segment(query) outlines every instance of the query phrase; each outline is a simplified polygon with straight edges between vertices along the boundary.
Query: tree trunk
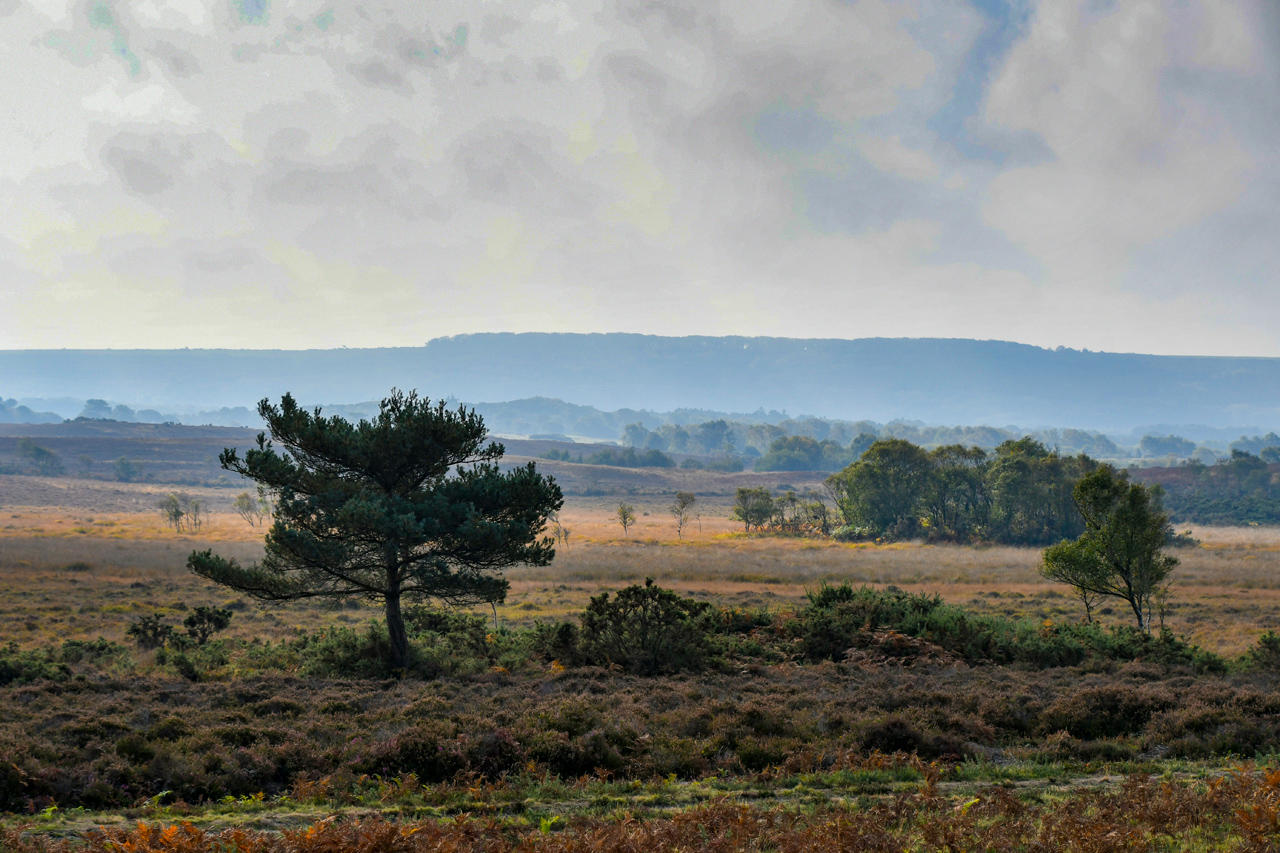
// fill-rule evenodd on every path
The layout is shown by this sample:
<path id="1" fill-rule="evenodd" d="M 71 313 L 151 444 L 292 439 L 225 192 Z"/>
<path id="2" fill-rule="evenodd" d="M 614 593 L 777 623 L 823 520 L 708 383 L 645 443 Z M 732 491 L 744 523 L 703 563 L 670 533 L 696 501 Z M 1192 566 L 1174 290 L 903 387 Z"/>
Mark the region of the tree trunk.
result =
<path id="1" fill-rule="evenodd" d="M 1141 601 L 1135 597 L 1129 597 L 1129 602 L 1137 620 L 1139 629 L 1144 633 L 1149 633 L 1149 628 L 1143 612 Z"/>
<path id="2" fill-rule="evenodd" d="M 391 662 L 398 675 L 404 676 L 408 663 L 408 648 L 407 637 L 401 611 L 399 592 L 392 594 L 387 594 L 385 598 L 385 613 L 391 647 Z"/>

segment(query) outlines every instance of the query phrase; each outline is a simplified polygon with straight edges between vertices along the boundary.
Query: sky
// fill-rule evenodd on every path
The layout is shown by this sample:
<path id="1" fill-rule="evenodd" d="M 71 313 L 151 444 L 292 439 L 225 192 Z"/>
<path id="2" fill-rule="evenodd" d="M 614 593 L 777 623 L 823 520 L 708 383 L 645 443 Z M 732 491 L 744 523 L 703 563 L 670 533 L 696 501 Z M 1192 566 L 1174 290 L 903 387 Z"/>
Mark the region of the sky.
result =
<path id="1" fill-rule="evenodd" d="M 1124 352 L 1280 356 L 1280 5 L 1272 0 L 812 0 L 609 0 L 489 0 L 382 3 L 263 0 L 0 0 L 0 112 L 0 348 L 310 348 L 420 345 L 434 337 L 493 330 L 809 337 L 967 337 Z"/>

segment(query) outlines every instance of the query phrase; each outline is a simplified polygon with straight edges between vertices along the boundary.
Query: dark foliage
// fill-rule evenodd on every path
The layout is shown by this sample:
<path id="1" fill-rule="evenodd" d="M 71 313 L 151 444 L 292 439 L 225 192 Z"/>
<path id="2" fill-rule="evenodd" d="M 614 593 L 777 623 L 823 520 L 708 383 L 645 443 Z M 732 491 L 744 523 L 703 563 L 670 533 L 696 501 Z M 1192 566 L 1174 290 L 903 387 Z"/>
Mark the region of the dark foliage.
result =
<path id="1" fill-rule="evenodd" d="M 675 467 L 675 462 L 670 456 L 656 449 L 638 450 L 632 446 L 625 448 L 607 448 L 587 456 L 583 461 L 589 464 L 634 468 L 648 467 L 667 468 Z"/>
<path id="2" fill-rule="evenodd" d="M 1096 466 L 1087 456 L 1065 457 L 1029 437 L 1003 442 L 991 455 L 979 448 L 948 445 L 927 451 L 901 438 L 880 440 L 868 447 L 859 460 L 828 479 L 844 524 L 837 531 L 842 539 L 899 539 L 915 537 L 962 542 L 985 541 L 1024 545 L 1043 545 L 1078 536 L 1085 526 L 1072 501 L 1072 490 L 1077 480 Z"/>
<path id="3" fill-rule="evenodd" d="M 541 536 L 549 517 L 563 502 L 554 480 L 538 474 L 533 463 L 503 472 L 496 463 L 505 454 L 502 444 L 487 443 L 483 419 L 464 407 L 454 411 L 416 395 L 394 391 L 380 403 L 377 417 L 353 422 L 304 410 L 286 393 L 278 407 L 263 399 L 258 411 L 270 430 L 241 458 L 235 449 L 225 449 L 220 458 L 222 466 L 254 481 L 270 495 L 274 513 L 262 563 L 245 567 L 207 551 L 191 553 L 187 566 L 197 574 L 266 601 L 360 596 L 385 605 L 389 666 L 403 671 L 410 663 L 401 601 L 432 600 L 453 604 L 501 602 L 508 588 L 501 569 L 519 563 L 545 565 L 555 556 L 551 538 Z"/>
<path id="4" fill-rule="evenodd" d="M 1238 449 L 1232 451 L 1231 457 L 1213 466 L 1192 462 L 1178 468 L 1134 471 L 1135 479 L 1158 483 L 1164 489 L 1164 504 L 1173 518 L 1180 522 L 1207 524 L 1280 524 L 1280 465 Z"/>
<path id="5" fill-rule="evenodd" d="M 582 660 L 599 665 L 616 665 L 630 672 L 648 675 L 704 667 L 711 652 L 708 640 L 708 627 L 712 612 L 711 604 L 688 599 L 656 585 L 648 578 L 643 586 L 635 585 L 620 590 L 611 596 L 608 592 L 593 597 L 582 617 L 580 644 Z"/>
<path id="6" fill-rule="evenodd" d="M 1104 628 L 1095 624 L 1047 624 L 972 613 L 959 606 L 944 603 L 939 596 L 911 593 L 892 587 L 883 590 L 844 585 L 824 586 L 809 596 L 809 602 L 788 625 L 810 660 L 842 660 L 849 651 L 877 642 L 876 631 L 888 629 L 928 641 L 970 663 L 1014 663 L 1040 668 L 1078 665 L 1091 658 L 1112 661 L 1150 660 L 1164 664 L 1193 666 L 1210 672 L 1225 669 L 1224 661 L 1168 634 L 1153 637 L 1129 627 Z"/>

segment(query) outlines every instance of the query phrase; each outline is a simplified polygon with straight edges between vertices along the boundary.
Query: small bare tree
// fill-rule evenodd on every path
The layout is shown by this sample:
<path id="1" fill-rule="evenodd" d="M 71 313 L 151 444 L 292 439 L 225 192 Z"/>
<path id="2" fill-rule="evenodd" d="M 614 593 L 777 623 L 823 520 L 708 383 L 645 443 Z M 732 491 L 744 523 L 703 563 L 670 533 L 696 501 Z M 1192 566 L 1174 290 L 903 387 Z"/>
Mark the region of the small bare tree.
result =
<path id="1" fill-rule="evenodd" d="M 256 527 L 263 520 L 267 513 L 258 498 L 246 491 L 239 494 L 234 500 L 233 507 L 236 513 L 252 526 Z"/>
<path id="2" fill-rule="evenodd" d="M 625 535 L 628 531 L 630 525 L 634 523 L 636 518 L 634 508 L 629 504 L 625 502 L 620 502 L 615 513 L 623 529 Z"/>
<path id="3" fill-rule="evenodd" d="M 172 527 L 175 532 L 181 532 L 185 514 L 179 496 L 175 493 L 170 493 L 160 501 L 159 508 L 166 523 Z"/>
<path id="4" fill-rule="evenodd" d="M 678 491 L 669 509 L 675 520 L 678 538 L 682 538 L 683 530 L 689 519 L 692 507 L 696 501 L 694 493 L 686 491 Z"/>
<path id="5" fill-rule="evenodd" d="M 199 530 L 205 520 L 206 510 L 203 502 L 198 498 L 184 492 L 171 492 L 162 499 L 158 505 L 165 522 L 171 526 L 177 532 Z"/>
<path id="6" fill-rule="evenodd" d="M 557 512 L 548 516 L 548 520 L 552 526 L 552 535 L 557 542 L 567 548 L 570 530 L 562 525 Z"/>

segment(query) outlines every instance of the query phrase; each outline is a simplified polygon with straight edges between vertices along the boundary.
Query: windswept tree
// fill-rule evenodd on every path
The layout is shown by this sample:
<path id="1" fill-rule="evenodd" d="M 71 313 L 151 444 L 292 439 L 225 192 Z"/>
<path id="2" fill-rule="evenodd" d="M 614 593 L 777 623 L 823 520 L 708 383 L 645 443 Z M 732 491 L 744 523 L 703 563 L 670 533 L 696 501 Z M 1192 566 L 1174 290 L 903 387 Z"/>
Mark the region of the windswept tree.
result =
<path id="1" fill-rule="evenodd" d="M 1044 550 L 1042 572 L 1047 577 L 1073 586 L 1091 611 L 1090 603 L 1099 596 L 1118 597 L 1129 605 L 1141 630 L 1149 632 L 1152 599 L 1161 589 L 1178 560 L 1162 552 L 1172 533 L 1167 516 L 1161 509 L 1159 488 L 1129 482 L 1124 473 L 1104 464 L 1081 479 L 1074 488 L 1074 498 L 1086 528 L 1075 541 L 1065 541 Z"/>
<path id="2" fill-rule="evenodd" d="M 479 414 L 461 407 L 454 412 L 415 394 L 394 391 L 380 403 L 378 416 L 355 423 L 300 408 L 289 393 L 276 406 L 263 399 L 257 410 L 269 429 L 242 458 L 234 448 L 222 451 L 220 464 L 260 484 L 275 508 L 262 562 L 245 567 L 207 551 L 191 553 L 187 565 L 194 573 L 266 601 L 358 596 L 384 604 L 393 667 L 402 671 L 408 664 L 408 642 L 401 610 L 401 600 L 430 600 L 456 605 L 502 602 L 509 586 L 501 570 L 515 564 L 547 565 L 554 556 L 553 539 L 541 536 L 549 516 L 562 506 L 562 493 L 553 480 L 538 473 L 533 463 L 503 472 L 495 462 L 505 453 L 502 444 L 485 442 L 486 430 Z"/>

